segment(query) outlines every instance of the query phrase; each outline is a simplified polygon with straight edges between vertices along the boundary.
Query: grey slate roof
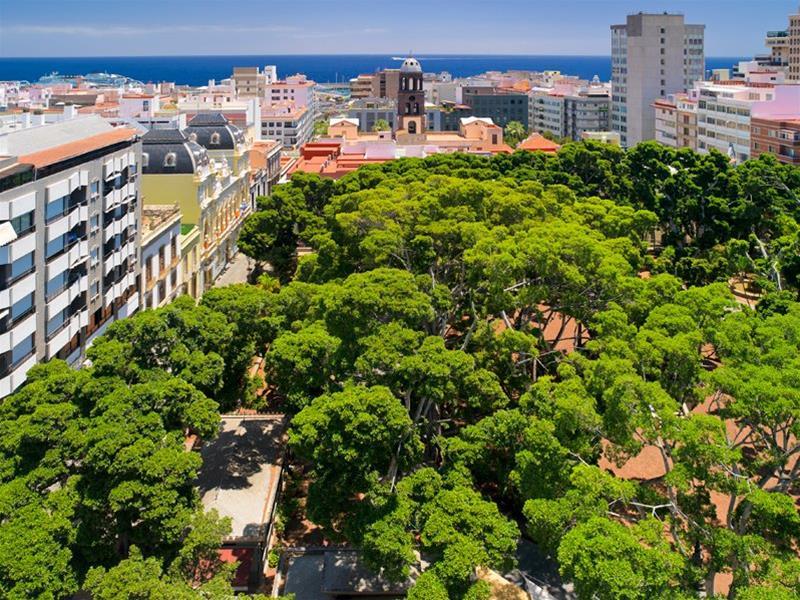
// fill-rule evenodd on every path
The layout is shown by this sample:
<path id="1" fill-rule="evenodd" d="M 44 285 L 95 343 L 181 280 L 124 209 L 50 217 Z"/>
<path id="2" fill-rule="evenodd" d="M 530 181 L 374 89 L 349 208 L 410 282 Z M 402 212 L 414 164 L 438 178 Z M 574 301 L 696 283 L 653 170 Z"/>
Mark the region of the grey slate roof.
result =
<path id="1" fill-rule="evenodd" d="M 198 168 L 208 163 L 209 159 L 205 148 L 196 143 L 191 141 L 180 131 L 176 129 L 152 129 L 142 137 L 142 152 L 148 156 L 143 159 L 144 165 L 142 170 L 144 174 L 190 174 L 196 172 Z M 172 154 L 174 166 L 168 166 L 167 157 Z"/>
<path id="2" fill-rule="evenodd" d="M 232 150 L 239 144 L 244 142 L 244 133 L 220 113 L 200 113 L 195 116 L 184 130 L 187 137 L 209 150 Z"/>

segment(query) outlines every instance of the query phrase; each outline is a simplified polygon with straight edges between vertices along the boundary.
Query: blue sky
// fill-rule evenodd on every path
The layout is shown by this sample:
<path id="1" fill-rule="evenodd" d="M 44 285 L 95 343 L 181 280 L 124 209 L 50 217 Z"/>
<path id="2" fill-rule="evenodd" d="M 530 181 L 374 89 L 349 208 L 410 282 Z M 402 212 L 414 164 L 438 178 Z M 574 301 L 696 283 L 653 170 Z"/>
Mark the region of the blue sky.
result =
<path id="1" fill-rule="evenodd" d="M 398 53 L 412 50 L 416 53 L 529 54 L 609 54 L 609 24 L 623 22 L 626 14 L 641 11 L 683 13 L 689 22 L 706 24 L 706 54 L 713 56 L 747 56 L 762 52 L 764 31 L 786 27 L 788 13 L 798 10 L 798 0 L 493 0 L 0 0 L 0 56 L 79 56 L 197 54 Z"/>

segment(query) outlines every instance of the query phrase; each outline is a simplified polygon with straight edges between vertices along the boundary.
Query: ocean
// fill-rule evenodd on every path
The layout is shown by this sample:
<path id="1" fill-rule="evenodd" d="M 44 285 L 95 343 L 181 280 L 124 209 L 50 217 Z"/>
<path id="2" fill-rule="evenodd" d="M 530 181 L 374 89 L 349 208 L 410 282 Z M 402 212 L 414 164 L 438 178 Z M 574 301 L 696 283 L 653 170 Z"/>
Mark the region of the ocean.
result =
<path id="1" fill-rule="evenodd" d="M 0 57 L 0 80 L 26 80 L 32 82 L 54 71 L 67 75 L 84 74 L 103 71 L 122 75 L 146 82 L 173 81 L 180 84 L 204 85 L 211 79 L 220 80 L 230 76 L 234 66 L 252 66 L 277 65 L 280 77 L 302 72 L 317 82 L 344 82 L 362 73 L 371 73 L 384 68 L 399 67 L 401 60 L 400 55 L 220 55 L 212 56 L 46 57 L 14 58 Z M 602 80 L 609 80 L 611 75 L 610 56 L 540 55 L 417 55 L 426 72 L 446 71 L 457 77 L 475 75 L 490 70 L 558 70 L 563 73 L 589 79 L 596 75 Z M 732 57 L 706 57 L 706 69 L 727 68 L 744 59 Z"/>

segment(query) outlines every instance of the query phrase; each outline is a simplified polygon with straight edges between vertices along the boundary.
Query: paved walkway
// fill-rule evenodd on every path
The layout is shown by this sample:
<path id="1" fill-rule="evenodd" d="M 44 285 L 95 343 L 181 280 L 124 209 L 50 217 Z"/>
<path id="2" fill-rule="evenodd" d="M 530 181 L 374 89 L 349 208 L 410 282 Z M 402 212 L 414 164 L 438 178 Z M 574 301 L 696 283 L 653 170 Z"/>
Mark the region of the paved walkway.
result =
<path id="1" fill-rule="evenodd" d="M 233 259 L 225 270 L 217 279 L 214 284 L 214 287 L 220 287 L 238 283 L 245 283 L 250 270 L 250 260 L 243 253 L 239 252 Z"/>

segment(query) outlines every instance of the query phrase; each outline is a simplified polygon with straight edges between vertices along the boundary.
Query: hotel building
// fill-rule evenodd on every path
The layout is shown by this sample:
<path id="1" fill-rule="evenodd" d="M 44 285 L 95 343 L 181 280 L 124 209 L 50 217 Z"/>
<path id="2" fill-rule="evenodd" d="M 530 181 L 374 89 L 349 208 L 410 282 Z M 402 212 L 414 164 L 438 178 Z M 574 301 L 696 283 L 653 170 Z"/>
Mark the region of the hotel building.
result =
<path id="1" fill-rule="evenodd" d="M 88 345 L 112 321 L 130 315 L 140 307 L 138 290 L 141 207 L 139 196 L 139 169 L 142 146 L 135 129 L 111 127 L 103 118 L 87 115 L 51 125 L 33 126 L 0 136 L 0 398 L 10 394 L 24 382 L 29 369 L 36 363 L 59 357 L 74 365 L 81 363 Z"/>
<path id="2" fill-rule="evenodd" d="M 183 288 L 185 292 L 197 298 L 210 287 L 238 250 L 236 243 L 241 225 L 245 217 L 251 212 L 249 146 L 241 130 L 219 114 L 196 116 L 184 130 L 152 130 L 143 137 L 143 167 L 142 190 L 147 205 L 178 205 L 181 213 L 181 248 Z"/>

